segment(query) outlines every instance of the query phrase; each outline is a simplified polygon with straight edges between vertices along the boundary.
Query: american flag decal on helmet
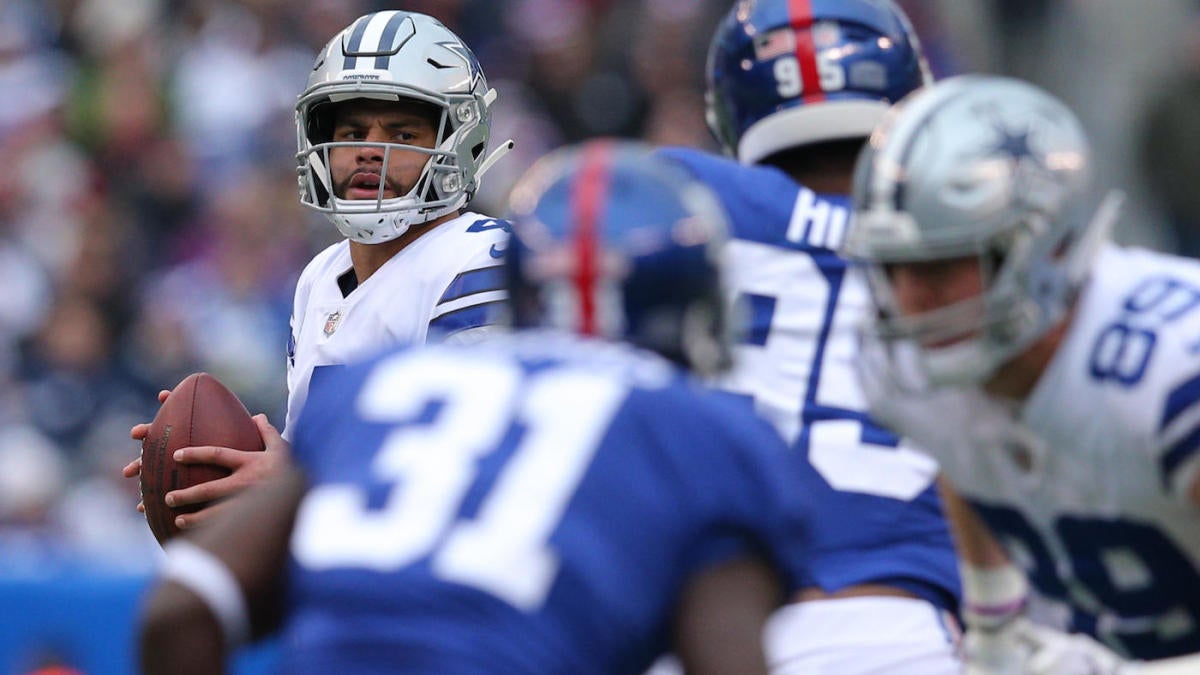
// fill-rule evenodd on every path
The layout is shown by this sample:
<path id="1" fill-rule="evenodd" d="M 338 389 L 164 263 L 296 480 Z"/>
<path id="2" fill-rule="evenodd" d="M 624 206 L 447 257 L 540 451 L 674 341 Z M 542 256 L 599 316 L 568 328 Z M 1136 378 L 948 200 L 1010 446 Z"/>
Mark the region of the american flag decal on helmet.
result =
<path id="1" fill-rule="evenodd" d="M 786 54 L 792 54 L 795 50 L 795 33 L 789 28 L 782 28 L 754 36 L 753 45 L 756 60 L 761 61 L 772 60 Z"/>

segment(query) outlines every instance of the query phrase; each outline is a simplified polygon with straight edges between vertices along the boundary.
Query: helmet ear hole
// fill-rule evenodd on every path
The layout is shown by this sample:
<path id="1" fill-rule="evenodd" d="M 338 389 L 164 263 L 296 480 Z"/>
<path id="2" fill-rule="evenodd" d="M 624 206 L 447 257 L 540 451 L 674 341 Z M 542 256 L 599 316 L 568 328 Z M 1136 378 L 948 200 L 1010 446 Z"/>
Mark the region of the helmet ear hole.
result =
<path id="1" fill-rule="evenodd" d="M 333 136 L 333 106 L 330 101 L 326 100 L 314 103 L 309 107 L 305 127 L 305 132 L 310 144 L 315 145 L 331 141 Z"/>

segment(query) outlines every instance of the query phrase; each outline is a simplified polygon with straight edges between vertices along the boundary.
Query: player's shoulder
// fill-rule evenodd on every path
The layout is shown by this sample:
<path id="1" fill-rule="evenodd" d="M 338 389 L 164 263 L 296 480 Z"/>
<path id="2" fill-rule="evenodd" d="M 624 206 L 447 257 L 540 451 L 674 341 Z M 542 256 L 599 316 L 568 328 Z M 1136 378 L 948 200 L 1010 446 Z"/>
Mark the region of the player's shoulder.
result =
<path id="1" fill-rule="evenodd" d="M 424 234 L 402 253 L 406 255 L 409 269 L 421 269 L 436 277 L 448 274 L 452 277 L 464 271 L 501 264 L 511 227 L 508 221 L 471 212 L 464 212 L 455 218 L 442 223 Z"/>
<path id="2" fill-rule="evenodd" d="M 511 230 L 511 223 L 504 219 L 489 216 L 471 211 L 464 211 L 455 218 L 442 224 L 436 229 L 444 235 L 467 240 L 490 241 L 492 242 L 505 239 Z"/>
<path id="3" fill-rule="evenodd" d="M 668 147 L 657 150 L 660 156 L 682 167 L 695 179 L 705 184 L 714 191 L 735 220 L 744 211 L 760 212 L 766 209 L 776 214 L 785 216 L 790 213 L 791 199 L 800 188 L 788 175 L 773 167 L 758 165 L 744 165 L 730 158 L 690 148 Z"/>
<path id="4" fill-rule="evenodd" d="M 1074 321 L 1080 333 L 1097 346 L 1093 351 L 1105 352 L 1107 343 L 1143 344 L 1146 348 L 1124 354 L 1132 367 L 1139 365 L 1142 357 L 1132 359 L 1144 352 L 1147 367 L 1154 352 L 1162 350 L 1178 353 L 1200 352 L 1200 261 L 1138 248 L 1129 248 L 1107 245 L 1098 255 L 1090 278 L 1084 289 Z"/>
<path id="5" fill-rule="evenodd" d="M 1078 365 L 1087 383 L 1079 394 L 1103 396 L 1115 424 L 1155 436 L 1167 432 L 1178 422 L 1194 417 L 1200 400 L 1200 261 L 1136 248 L 1125 248 L 1109 245 L 1100 252 L 1075 317 L 1068 345 L 1073 352 L 1070 360 Z"/>
<path id="6" fill-rule="evenodd" d="M 328 246 L 314 256 L 302 270 L 298 282 L 301 286 L 314 284 L 320 279 L 331 276 L 335 277 L 343 273 L 352 266 L 349 249 L 349 240 L 343 239 Z"/>
<path id="7" fill-rule="evenodd" d="M 688 148 L 663 148 L 658 151 L 660 155 L 684 167 L 692 176 L 712 189 L 721 202 L 729 218 L 729 227 L 734 238 L 788 248 L 809 249 L 836 249 L 848 228 L 850 217 L 849 199 L 843 195 L 820 194 L 794 180 L 776 167 L 757 165 L 743 165 L 731 159 Z"/>

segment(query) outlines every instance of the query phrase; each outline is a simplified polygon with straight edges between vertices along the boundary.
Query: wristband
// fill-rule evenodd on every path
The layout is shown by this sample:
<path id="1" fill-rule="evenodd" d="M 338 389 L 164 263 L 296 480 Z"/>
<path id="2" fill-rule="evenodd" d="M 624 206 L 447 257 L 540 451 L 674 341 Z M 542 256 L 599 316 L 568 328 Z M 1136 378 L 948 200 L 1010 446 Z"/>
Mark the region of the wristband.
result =
<path id="1" fill-rule="evenodd" d="M 244 643 L 250 637 L 250 623 L 245 598 L 233 574 L 226 564 L 210 552 L 183 538 L 176 538 L 165 546 L 166 558 L 162 572 L 163 578 L 180 584 L 198 596 L 214 615 L 221 629 L 227 648 L 232 649 Z"/>
<path id="2" fill-rule="evenodd" d="M 986 630 L 998 628 L 1023 610 L 1028 596 L 1029 586 L 1025 574 L 1011 563 L 996 567 L 980 567 L 960 562 L 960 573 L 964 590 L 963 617 L 968 626 L 981 628 Z"/>

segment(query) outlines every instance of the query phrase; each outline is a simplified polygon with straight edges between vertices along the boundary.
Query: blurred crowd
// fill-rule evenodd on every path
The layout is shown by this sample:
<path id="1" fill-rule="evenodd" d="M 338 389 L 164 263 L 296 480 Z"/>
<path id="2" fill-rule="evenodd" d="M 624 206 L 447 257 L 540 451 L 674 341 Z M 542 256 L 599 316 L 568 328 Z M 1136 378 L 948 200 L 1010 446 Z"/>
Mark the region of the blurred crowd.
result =
<path id="1" fill-rule="evenodd" d="M 327 222 L 301 208 L 296 197 L 294 104 L 318 50 L 336 31 L 369 10 L 400 8 L 433 14 L 472 45 L 498 93 L 492 139 L 515 138 L 518 146 L 491 174 L 472 209 L 499 215 L 509 186 L 533 160 L 560 144 L 598 135 L 639 137 L 654 143 L 713 147 L 703 120 L 703 68 L 708 39 L 729 0 L 16 0 L 0 1 L 0 344 L 0 567 L 37 564 L 65 549 L 118 566 L 143 568 L 155 562 L 157 547 L 136 510 L 137 482 L 120 478 L 120 468 L 139 452 L 128 429 L 157 411 L 156 394 L 197 370 L 209 371 L 231 387 L 250 408 L 281 424 L 285 395 L 284 358 L 294 280 L 311 255 L 336 239 Z M 1103 41 L 1110 14 L 1095 14 L 1121 0 L 1058 3 L 1041 0 L 903 0 L 932 57 L 935 75 L 974 70 L 1011 72 L 1037 80 L 1083 66 L 1109 73 L 1106 87 L 1081 87 L 1078 75 L 1043 83 L 1080 108 L 1085 123 L 1129 129 L 1122 145 L 1102 134 L 1098 154 L 1116 153 L 1115 167 L 1139 167 L 1136 123 L 1145 105 L 1121 105 L 1121 97 L 1152 100 L 1171 72 L 1184 77 L 1196 55 L 1184 49 L 1195 2 L 1135 3 L 1146 33 L 1170 45 L 1157 26 L 1173 26 L 1180 48 L 1146 55 L 1136 39 Z M 1127 236 L 1167 248 L 1188 243 L 1169 226 L 1188 215 L 1155 216 Z M 1114 72 L 1108 59 L 1139 53 L 1138 65 Z M 1067 37 L 1068 50 L 1056 56 L 1056 35 Z M 1157 144 L 1176 149 L 1181 141 L 1171 135 Z M 1196 133 L 1184 114 L 1180 134 Z M 1151 154 L 1150 167 L 1170 163 Z"/>

